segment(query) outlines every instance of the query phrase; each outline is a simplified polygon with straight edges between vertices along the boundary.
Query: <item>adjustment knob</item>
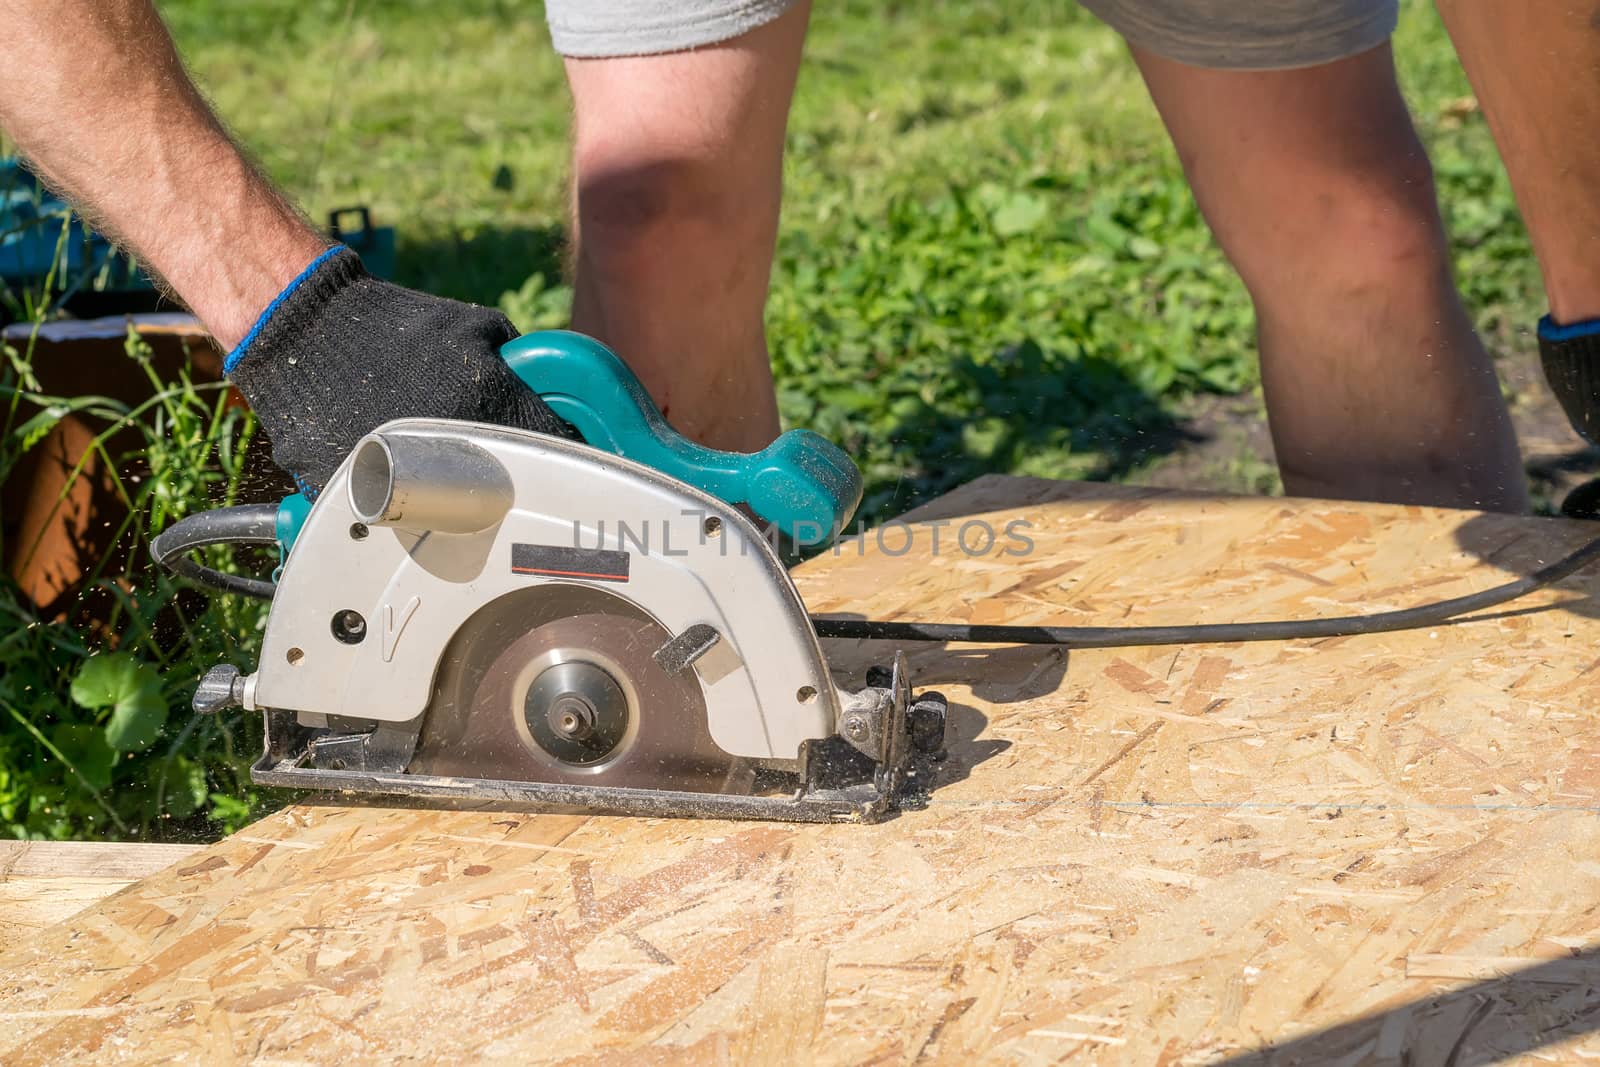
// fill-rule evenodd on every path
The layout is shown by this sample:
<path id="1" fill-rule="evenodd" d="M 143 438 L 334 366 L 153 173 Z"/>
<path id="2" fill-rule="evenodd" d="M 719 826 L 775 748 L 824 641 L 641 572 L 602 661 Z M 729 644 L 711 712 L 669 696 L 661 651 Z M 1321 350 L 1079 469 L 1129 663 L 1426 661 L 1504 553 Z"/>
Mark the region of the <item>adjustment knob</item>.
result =
<path id="1" fill-rule="evenodd" d="M 192 709 L 201 714 L 214 714 L 225 709 L 242 705 L 245 679 L 238 667 L 227 663 L 217 665 L 208 670 L 198 685 L 192 700 Z"/>

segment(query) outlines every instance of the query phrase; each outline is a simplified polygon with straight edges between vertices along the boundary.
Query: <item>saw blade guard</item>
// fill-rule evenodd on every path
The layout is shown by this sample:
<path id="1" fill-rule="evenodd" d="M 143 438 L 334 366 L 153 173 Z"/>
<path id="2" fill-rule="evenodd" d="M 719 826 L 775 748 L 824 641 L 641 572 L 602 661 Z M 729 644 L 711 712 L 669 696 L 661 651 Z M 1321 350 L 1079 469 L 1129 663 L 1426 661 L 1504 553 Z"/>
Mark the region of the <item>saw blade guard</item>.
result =
<path id="1" fill-rule="evenodd" d="M 715 497 L 638 463 L 556 438 L 479 424 L 409 418 L 384 425 L 361 442 L 320 495 L 282 568 L 257 672 L 240 688 L 249 707 L 295 712 L 306 727 L 341 719 L 412 725 L 439 699 L 463 707 L 461 664 L 484 673 L 515 641 L 485 653 L 485 633 L 532 632 L 568 617 L 595 616 L 600 621 L 548 633 L 529 661 L 557 647 L 557 659 L 541 666 L 503 663 L 495 670 L 513 676 L 575 660 L 587 641 L 601 647 L 589 659 L 610 662 L 619 690 L 652 722 L 696 721 L 715 754 L 751 760 L 795 761 L 806 742 L 833 736 L 842 708 L 802 601 L 778 558 L 753 522 Z M 609 738 L 616 696 L 604 680 L 569 665 L 541 684 L 552 702 L 544 721 Z"/>

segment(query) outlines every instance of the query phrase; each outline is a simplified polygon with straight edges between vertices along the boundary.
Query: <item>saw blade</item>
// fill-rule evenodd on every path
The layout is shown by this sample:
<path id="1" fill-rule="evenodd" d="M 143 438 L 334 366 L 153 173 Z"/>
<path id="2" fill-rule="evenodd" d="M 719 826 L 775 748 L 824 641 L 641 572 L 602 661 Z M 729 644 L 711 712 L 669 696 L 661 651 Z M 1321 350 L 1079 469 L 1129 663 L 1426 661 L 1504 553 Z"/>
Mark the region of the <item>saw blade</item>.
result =
<path id="1" fill-rule="evenodd" d="M 472 620 L 452 643 L 407 773 L 505 780 L 713 792 L 746 792 L 752 776 L 742 763 L 721 750 L 709 736 L 699 678 L 692 669 L 669 674 L 652 655 L 673 636 L 629 601 L 586 587 L 571 587 L 548 598 L 530 618 L 525 605 Z"/>

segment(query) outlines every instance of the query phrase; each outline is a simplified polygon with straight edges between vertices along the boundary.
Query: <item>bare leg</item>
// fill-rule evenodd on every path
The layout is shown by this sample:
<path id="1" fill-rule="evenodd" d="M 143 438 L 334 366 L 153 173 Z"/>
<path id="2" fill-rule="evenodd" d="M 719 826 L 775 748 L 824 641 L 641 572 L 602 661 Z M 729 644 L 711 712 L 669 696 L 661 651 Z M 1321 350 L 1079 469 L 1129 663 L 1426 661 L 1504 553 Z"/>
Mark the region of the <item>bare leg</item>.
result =
<path id="1" fill-rule="evenodd" d="M 575 181 L 576 283 L 573 326 L 608 343 L 631 365 L 677 429 L 711 447 L 754 452 L 775 438 L 779 427 L 763 320 L 779 211 L 783 141 L 809 10 L 803 2 L 773 22 L 728 42 L 688 52 L 624 58 L 566 60 L 576 105 Z"/>
<path id="2" fill-rule="evenodd" d="M 1569 323 L 1600 317 L 1600 142 L 1593 136 L 1600 127 L 1600 9 L 1591 3 L 1496 3 L 1477 0 L 1438 0 L 1437 4 L 1480 99 L 1506 165 L 1542 269 L 1552 314 L 1560 322 Z"/>
<path id="3" fill-rule="evenodd" d="M 1526 485 L 1513 432 L 1492 367 L 1454 288 L 1429 165 L 1396 86 L 1390 49 L 1386 46 L 1335 63 L 1293 71 L 1216 71 L 1187 66 L 1135 49 L 1136 59 L 1179 152 L 1205 217 L 1251 293 L 1257 314 L 1263 378 L 1276 451 L 1286 488 L 1292 494 L 1516 511 L 1527 509 Z"/>

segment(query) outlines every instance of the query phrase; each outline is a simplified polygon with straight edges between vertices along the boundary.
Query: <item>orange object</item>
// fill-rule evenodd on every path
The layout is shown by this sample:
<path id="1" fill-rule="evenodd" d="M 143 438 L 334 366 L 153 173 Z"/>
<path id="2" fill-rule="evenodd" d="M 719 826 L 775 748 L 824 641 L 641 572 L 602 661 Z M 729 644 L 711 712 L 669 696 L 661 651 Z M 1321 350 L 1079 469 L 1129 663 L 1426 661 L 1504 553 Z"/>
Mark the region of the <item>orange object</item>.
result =
<path id="1" fill-rule="evenodd" d="M 45 619 L 93 607 L 75 604 L 98 566 L 105 573 L 119 573 L 126 564 L 126 549 L 113 542 L 128 512 L 104 459 L 90 451 L 94 437 L 106 428 L 97 417 L 73 414 L 64 418 L 17 464 L 0 488 L 0 530 L 3 534 L 3 567 Z M 130 323 L 153 350 L 153 363 L 162 380 L 175 380 L 185 365 L 196 384 L 220 381 L 222 358 L 196 319 L 186 314 L 157 313 L 45 324 L 32 340 L 30 361 L 45 395 L 67 397 L 89 394 L 106 396 L 132 406 L 150 397 L 152 385 L 141 367 L 124 352 Z M 137 428 L 118 430 L 105 449 L 113 457 L 136 451 L 143 444 Z M 27 353 L 33 326 L 19 323 L 3 331 L 6 342 Z M 270 468 L 262 448 L 251 464 Z M 120 474 L 137 474 L 137 462 L 131 462 Z"/>

